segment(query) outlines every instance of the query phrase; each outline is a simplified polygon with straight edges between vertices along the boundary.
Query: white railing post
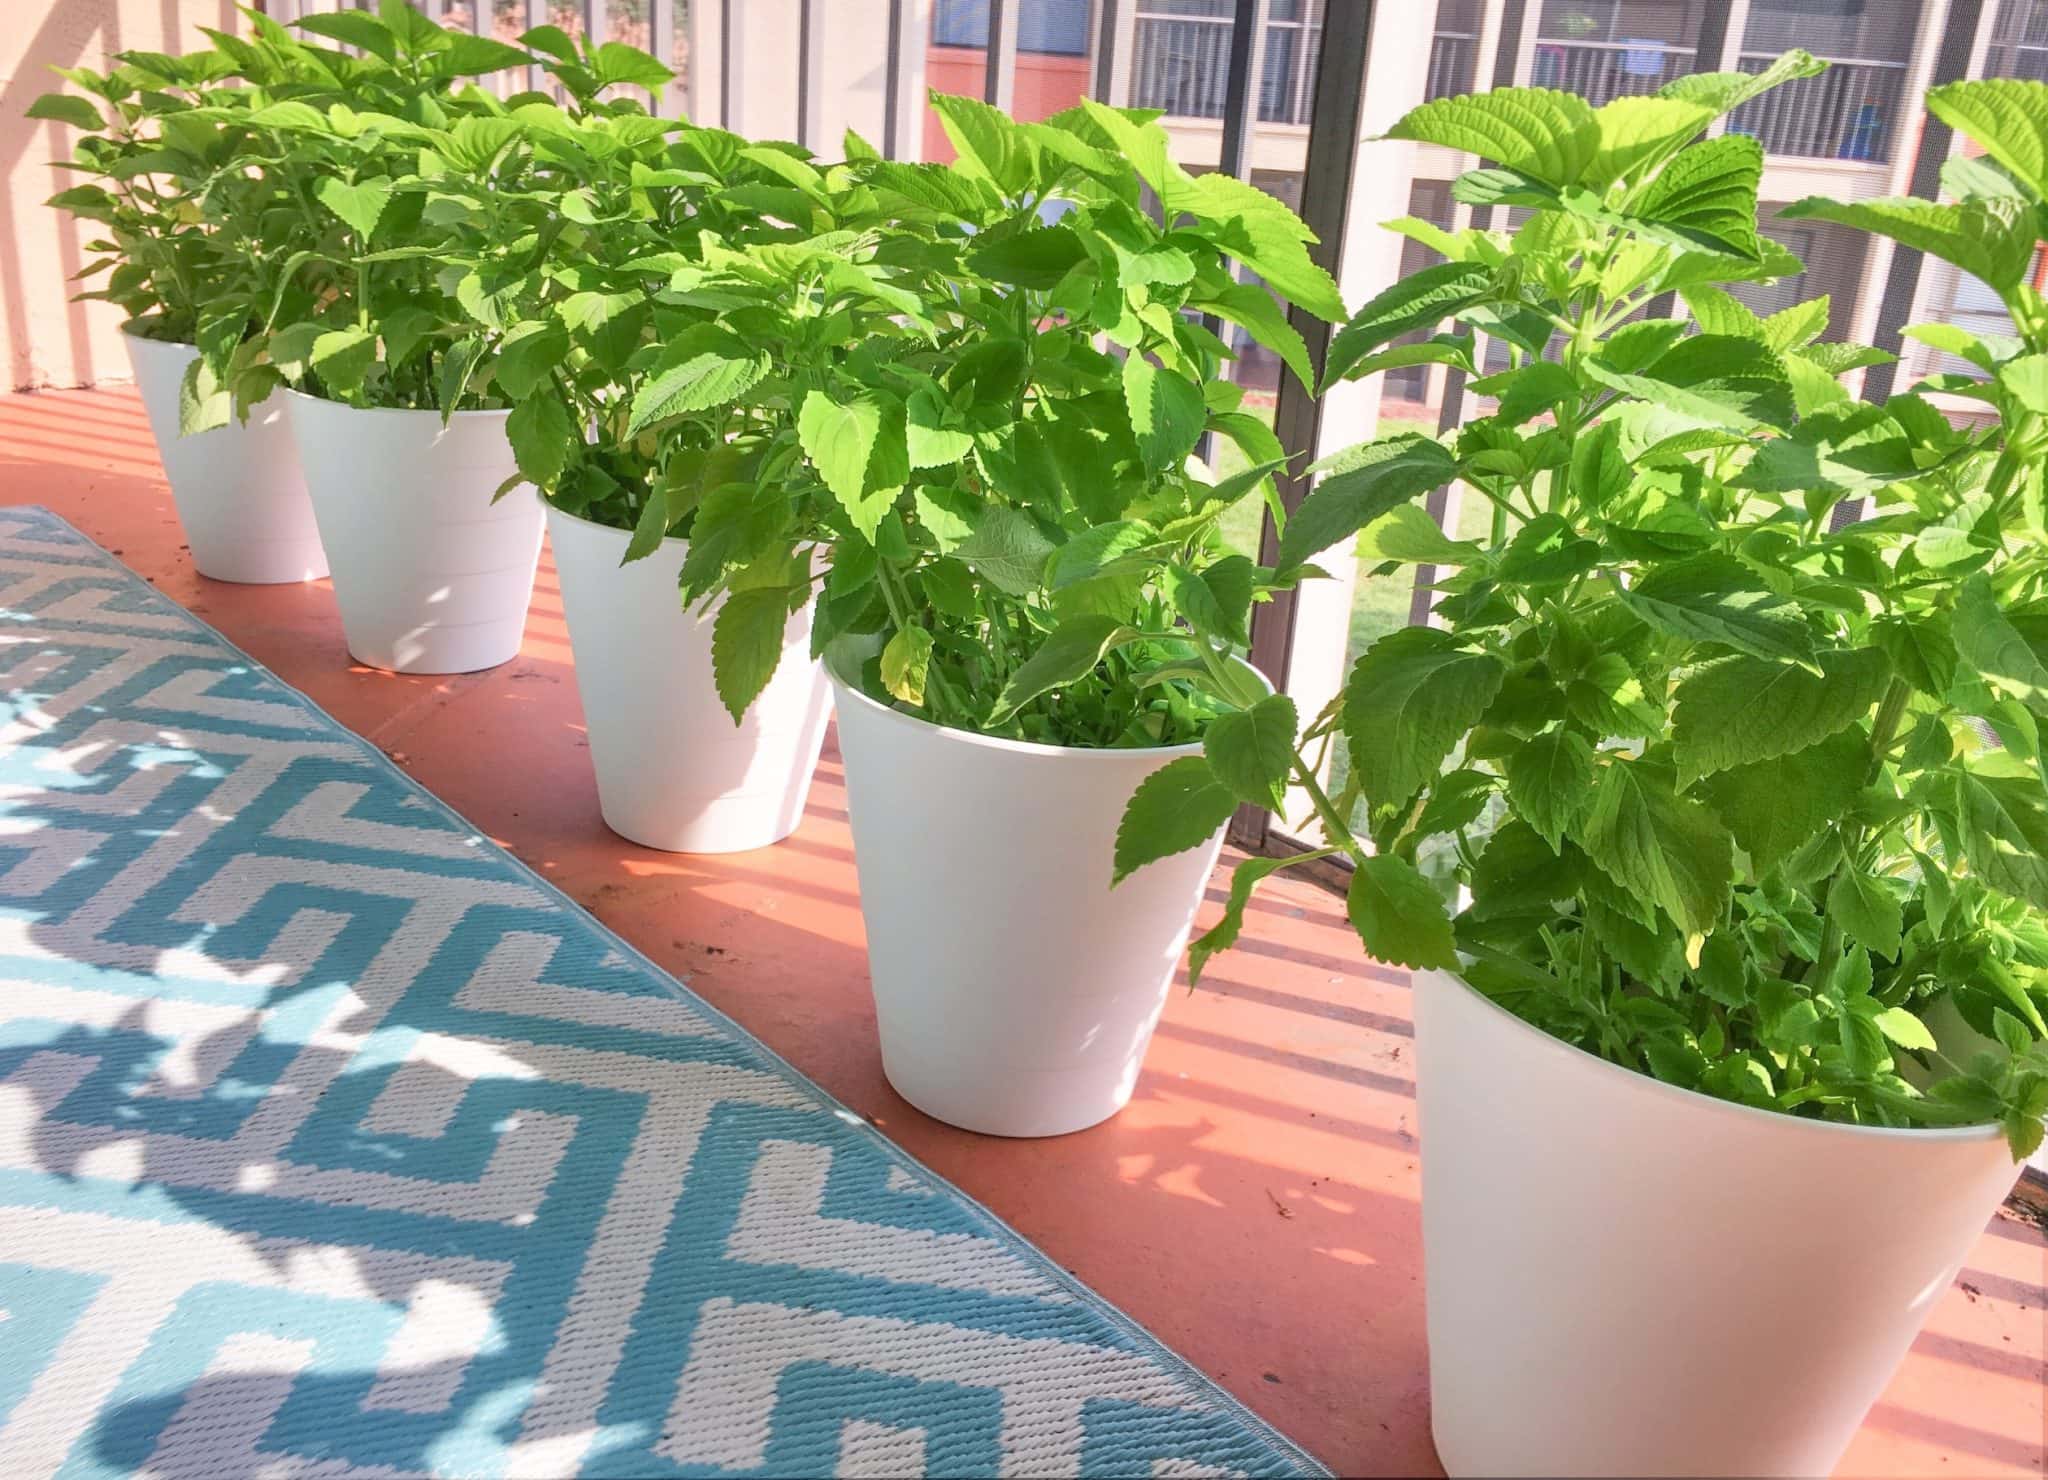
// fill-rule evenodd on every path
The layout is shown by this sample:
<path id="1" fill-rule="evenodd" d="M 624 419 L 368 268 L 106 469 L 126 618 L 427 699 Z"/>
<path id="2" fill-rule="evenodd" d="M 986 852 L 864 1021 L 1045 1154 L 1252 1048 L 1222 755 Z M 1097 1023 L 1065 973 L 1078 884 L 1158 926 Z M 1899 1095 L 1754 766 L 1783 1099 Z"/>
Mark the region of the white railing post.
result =
<path id="1" fill-rule="evenodd" d="M 1099 0 L 1098 25 L 1094 38 L 1095 56 L 1091 93 L 1098 101 L 1117 107 L 1129 106 L 1131 100 L 1135 37 L 1136 0 Z"/>
<path id="2" fill-rule="evenodd" d="M 1919 127 L 1942 36 L 1950 20 L 1951 0 L 1923 0 L 1900 102 L 1900 123 L 1892 142 L 1892 153 L 1884 193 L 1892 196 L 1910 193 L 1918 151 Z M 1845 333 L 1851 343 L 1873 343 L 1885 288 L 1897 251 L 1890 239 L 1872 235 L 1869 240 L 1855 302 Z M 1981 76 L 1989 36 L 1996 19 L 1997 0 L 1983 6 L 1976 35 L 1972 38 L 1968 76 Z M 1917 322 L 1924 310 L 1933 273 L 1924 259 L 1907 322 Z M 1852 394 L 1860 395 L 1864 373 L 1858 370 L 1851 382 Z M 1915 347 L 1906 345 L 1901 352 L 1910 354 Z"/>
<path id="3" fill-rule="evenodd" d="M 984 50 L 984 101 L 1006 113 L 1013 112 L 1022 0 L 987 0 L 988 20 L 987 44 Z"/>
<path id="4" fill-rule="evenodd" d="M 890 0 L 900 18 L 894 62 L 897 77 L 893 119 L 893 147 L 889 157 L 909 162 L 922 161 L 923 153 L 927 84 L 927 63 L 932 27 L 933 0 Z"/>
<path id="5" fill-rule="evenodd" d="M 685 18 L 686 54 L 688 61 L 685 113 L 695 124 L 725 127 L 729 103 L 725 90 L 727 38 L 724 22 L 726 7 L 723 0 L 691 0 Z"/>

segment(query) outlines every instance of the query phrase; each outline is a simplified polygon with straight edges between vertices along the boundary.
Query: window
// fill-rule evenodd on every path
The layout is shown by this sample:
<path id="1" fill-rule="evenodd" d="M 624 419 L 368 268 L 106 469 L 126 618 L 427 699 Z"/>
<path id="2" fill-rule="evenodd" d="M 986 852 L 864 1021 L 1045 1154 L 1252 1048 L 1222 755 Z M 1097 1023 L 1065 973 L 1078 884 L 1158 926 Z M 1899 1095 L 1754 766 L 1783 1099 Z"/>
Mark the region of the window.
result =
<path id="1" fill-rule="evenodd" d="M 1018 15 L 1018 48 L 1020 52 L 1084 57 L 1088 52 L 1088 0 L 1014 0 L 1021 6 Z M 932 27 L 933 45 L 986 49 L 989 35 L 989 0 L 935 0 Z"/>

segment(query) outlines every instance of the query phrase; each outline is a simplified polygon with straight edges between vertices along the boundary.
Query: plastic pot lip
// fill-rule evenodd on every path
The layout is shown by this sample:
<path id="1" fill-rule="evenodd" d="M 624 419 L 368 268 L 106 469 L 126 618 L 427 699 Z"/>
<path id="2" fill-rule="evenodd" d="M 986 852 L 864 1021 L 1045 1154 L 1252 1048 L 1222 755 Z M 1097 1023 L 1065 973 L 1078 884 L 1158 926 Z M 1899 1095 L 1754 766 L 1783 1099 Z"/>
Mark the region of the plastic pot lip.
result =
<path id="1" fill-rule="evenodd" d="M 843 678 L 837 669 L 850 650 L 827 651 L 822 665 L 835 693 L 836 706 L 857 705 L 906 735 L 920 733 L 941 737 L 950 742 L 1021 756 L 1066 758 L 1072 764 L 1128 764 L 1137 759 L 1168 761 L 1199 755 L 1204 751 L 1201 740 L 1173 746 L 1133 748 L 1110 748 L 1055 745 L 990 736 L 937 724 L 901 712 L 880 703 Z M 1240 659 L 1232 659 L 1249 669 L 1270 694 L 1272 687 L 1263 675 Z"/>
<path id="2" fill-rule="evenodd" d="M 593 520 L 562 508 L 551 500 L 546 500 L 547 516 L 551 519 L 559 519 L 573 526 L 617 536 L 622 545 L 629 544 L 633 534 L 631 530 Z M 687 537 L 666 534 L 661 542 L 665 546 L 688 547 Z"/>
<path id="3" fill-rule="evenodd" d="M 128 340 L 135 343 L 167 349 L 191 351 L 196 349 L 196 344 L 191 341 L 160 339 L 135 332 L 132 326 L 136 321 L 130 320 L 124 322 L 118 331 Z"/>
<path id="4" fill-rule="evenodd" d="M 1807 1134 L 1840 1139 L 1975 1144 L 1994 1141 L 2004 1144 L 2004 1130 L 1996 1123 L 1955 1126 L 1905 1127 L 1870 1126 L 1808 1118 L 1737 1103 L 1672 1084 L 1610 1062 L 1529 1024 L 1467 983 L 1460 973 L 1439 970 L 1415 973 L 1414 992 L 1435 989 L 1425 978 L 1439 978 L 1467 994 L 1482 1011 L 1493 1015 L 1528 1043 L 1529 1049 L 1609 1077 L 1614 1084 L 1664 1098 L 1702 1114 L 1770 1123 L 1788 1134 Z M 2022 1169 L 2015 1163 L 2015 1177 Z"/>
<path id="5" fill-rule="evenodd" d="M 357 407 L 329 398 L 313 395 L 289 386 L 279 386 L 277 390 L 293 401 L 330 408 L 356 416 L 415 418 L 431 417 L 439 421 L 443 414 L 438 410 L 429 408 Z M 451 413 L 450 421 L 493 419 L 501 423 L 510 417 L 510 408 L 461 410 Z"/>

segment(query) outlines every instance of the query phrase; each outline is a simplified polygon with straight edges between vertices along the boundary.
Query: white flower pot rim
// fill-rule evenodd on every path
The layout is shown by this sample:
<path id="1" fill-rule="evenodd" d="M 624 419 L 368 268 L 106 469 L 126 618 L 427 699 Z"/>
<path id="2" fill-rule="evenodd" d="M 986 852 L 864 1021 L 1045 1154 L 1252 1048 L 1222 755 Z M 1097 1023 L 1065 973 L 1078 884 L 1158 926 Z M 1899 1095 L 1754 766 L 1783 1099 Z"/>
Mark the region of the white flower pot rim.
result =
<path id="1" fill-rule="evenodd" d="M 590 519 L 584 516 L 571 512 L 548 499 L 548 509 L 554 516 L 588 528 L 624 536 L 630 541 L 632 530 Z M 687 543 L 686 537 L 674 535 L 665 535 L 662 544 L 672 544 Z"/>
<path id="2" fill-rule="evenodd" d="M 1076 763 L 1104 763 L 1137 755 L 1164 757 L 1169 760 L 1201 755 L 1204 746 L 1201 740 L 1171 746 L 1125 747 L 1067 746 L 1016 740 L 935 724 L 878 702 L 836 671 L 840 654 L 828 651 L 824 660 L 825 671 L 834 688 L 836 703 L 856 703 L 876 712 L 889 723 L 906 731 L 941 731 L 961 743 L 1014 754 L 1070 757 Z M 1244 664 L 1269 691 L 1271 686 L 1259 671 Z"/>
<path id="3" fill-rule="evenodd" d="M 196 348 L 195 342 L 187 340 L 164 339 L 135 332 L 134 327 L 138 320 L 129 320 L 120 325 L 120 333 L 126 337 L 147 344 L 152 344 L 183 348 Z"/>
<path id="4" fill-rule="evenodd" d="M 289 386 L 279 386 L 280 390 L 286 395 L 306 402 L 348 410 L 359 415 L 397 416 L 406 417 L 431 416 L 440 419 L 444 413 L 433 408 L 358 407 L 332 398 L 316 396 Z M 490 418 L 504 419 L 509 417 L 511 408 L 458 410 L 450 414 L 448 419 Z"/>
<path id="5" fill-rule="evenodd" d="M 1867 1126 L 1811 1118 L 1745 1105 L 1674 1085 L 1613 1063 L 1533 1026 L 1463 980 L 1458 974 L 1446 972 L 1439 975 L 1471 995 L 1482 1008 L 1500 1018 L 1532 1042 L 1533 1051 L 1580 1060 L 1596 1072 L 1623 1078 L 1642 1091 L 1686 1102 L 1702 1113 L 1768 1120 L 1783 1126 L 1788 1134 L 1811 1134 L 1821 1136 L 1971 1142 L 2003 1138 L 2003 1129 L 1996 1123 L 1960 1126 L 1902 1127 Z M 1416 982 L 1412 990 L 1429 990 L 1426 982 Z"/>

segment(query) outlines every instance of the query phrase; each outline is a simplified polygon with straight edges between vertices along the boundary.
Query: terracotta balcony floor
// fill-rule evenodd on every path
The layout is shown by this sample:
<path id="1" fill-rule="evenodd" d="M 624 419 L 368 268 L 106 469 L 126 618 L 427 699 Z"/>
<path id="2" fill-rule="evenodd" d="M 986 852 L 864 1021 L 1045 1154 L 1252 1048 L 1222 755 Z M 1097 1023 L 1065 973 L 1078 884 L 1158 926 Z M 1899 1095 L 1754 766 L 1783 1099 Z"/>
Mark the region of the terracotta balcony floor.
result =
<path id="1" fill-rule="evenodd" d="M 521 658 L 494 671 L 457 677 L 399 677 L 350 665 L 327 583 L 253 588 L 205 581 L 192 570 L 138 400 L 128 390 L 0 396 L 0 501 L 50 507 L 392 756 L 417 779 L 944 1176 L 954 1181 L 1343 1475 L 1437 1474 L 1429 1433 L 1409 996 L 1405 974 L 1362 961 L 1334 897 L 1302 882 L 1281 882 L 1251 914 L 1243 948 L 1219 961 L 1197 993 L 1174 992 L 1132 1106 L 1108 1125 L 1057 1140 L 1008 1142 L 955 1131 L 910 1110 L 885 1084 L 877 1053 L 839 759 L 829 744 L 802 828 L 779 847 L 722 859 L 665 855 L 624 843 L 600 823 L 555 575 L 544 559 Z M 1845 1475 L 2040 1475 L 2048 1461 L 2048 1243 L 2032 1224 L 2007 1213 L 1996 1220 L 1846 1458 Z"/>

